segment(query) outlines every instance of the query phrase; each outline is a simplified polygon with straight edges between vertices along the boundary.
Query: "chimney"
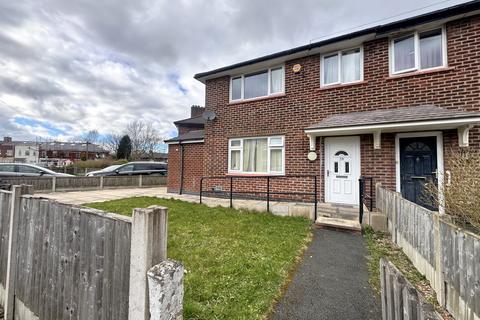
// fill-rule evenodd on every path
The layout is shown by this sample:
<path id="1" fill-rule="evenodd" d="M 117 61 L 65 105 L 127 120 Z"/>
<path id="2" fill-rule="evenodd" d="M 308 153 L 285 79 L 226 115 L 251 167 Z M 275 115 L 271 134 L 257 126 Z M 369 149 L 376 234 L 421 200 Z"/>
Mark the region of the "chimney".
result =
<path id="1" fill-rule="evenodd" d="M 201 116 L 205 110 L 205 108 L 197 105 L 192 105 L 191 108 L 191 118 Z"/>
<path id="2" fill-rule="evenodd" d="M 3 140 L 3 142 L 10 143 L 12 142 L 12 137 L 4 137 Z"/>

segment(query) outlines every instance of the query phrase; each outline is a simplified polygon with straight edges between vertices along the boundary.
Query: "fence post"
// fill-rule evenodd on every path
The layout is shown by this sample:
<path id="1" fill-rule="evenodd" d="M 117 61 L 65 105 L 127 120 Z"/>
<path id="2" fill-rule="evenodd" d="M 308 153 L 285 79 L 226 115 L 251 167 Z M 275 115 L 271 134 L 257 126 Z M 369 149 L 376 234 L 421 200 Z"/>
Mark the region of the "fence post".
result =
<path id="1" fill-rule="evenodd" d="M 152 206 L 145 209 L 133 209 L 133 215 L 131 237 L 131 243 L 129 301 L 129 320 L 145 320 L 150 319 L 149 308 L 149 301 L 147 277 L 148 270 L 157 264 L 166 259 L 167 251 L 167 225 L 168 215 L 167 208 L 156 206 Z"/>
<path id="2" fill-rule="evenodd" d="M 100 189 L 103 189 L 104 187 L 104 176 L 100 176 Z"/>
<path id="3" fill-rule="evenodd" d="M 230 208 L 233 208 L 233 178 L 231 175 L 230 180 Z"/>
<path id="4" fill-rule="evenodd" d="M 143 176 L 141 175 L 139 175 L 139 179 L 138 186 L 141 187 L 142 187 L 143 183 Z"/>
<path id="5" fill-rule="evenodd" d="M 434 224 L 434 241 L 435 263 L 434 267 L 435 273 L 435 284 L 433 284 L 434 290 L 436 292 L 437 300 L 441 306 L 445 306 L 446 299 L 445 292 L 445 285 L 443 269 L 442 260 L 443 260 L 442 251 L 442 239 L 440 223 L 440 214 L 436 213 L 432 213 L 432 217 Z"/>
<path id="6" fill-rule="evenodd" d="M 54 175 L 52 178 L 52 192 L 55 192 L 56 190 L 56 178 Z"/>
<path id="7" fill-rule="evenodd" d="M 4 319 L 7 320 L 13 320 L 14 318 L 15 283 L 17 266 L 17 237 L 21 200 L 21 196 L 25 194 L 33 194 L 33 187 L 24 185 L 20 186 L 16 185 L 12 187 L 12 193 L 10 210 L 9 215 L 8 248 L 7 246 L 7 270 L 5 288 Z"/>
<path id="8" fill-rule="evenodd" d="M 270 212 L 270 176 L 267 176 L 267 212 Z"/>
<path id="9" fill-rule="evenodd" d="M 182 319 L 183 313 L 183 303 L 184 289 L 183 285 L 184 269 L 183 265 L 177 261 L 169 260 L 165 260 L 150 269 L 147 275 L 148 277 L 148 283 L 151 320 L 178 320 Z"/>

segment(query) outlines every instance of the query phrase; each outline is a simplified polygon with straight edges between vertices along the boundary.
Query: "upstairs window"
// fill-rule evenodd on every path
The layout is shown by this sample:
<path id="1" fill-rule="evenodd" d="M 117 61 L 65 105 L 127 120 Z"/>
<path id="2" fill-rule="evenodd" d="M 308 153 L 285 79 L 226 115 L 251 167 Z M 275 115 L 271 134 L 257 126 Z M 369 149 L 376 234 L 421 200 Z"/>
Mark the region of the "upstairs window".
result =
<path id="1" fill-rule="evenodd" d="M 252 73 L 242 75 L 231 78 L 230 89 L 230 100 L 233 101 L 245 100 L 263 97 L 284 92 L 284 67 L 280 66 Z"/>
<path id="2" fill-rule="evenodd" d="M 446 65 L 446 58 L 444 32 L 443 28 L 442 28 L 421 32 L 415 32 L 392 40 L 391 45 L 391 73 L 394 74 L 412 71 L 429 69 L 443 67 Z"/>
<path id="3" fill-rule="evenodd" d="M 361 47 L 348 50 L 341 51 L 321 56 L 321 85 L 324 86 L 339 84 L 343 84 L 361 81 L 363 76 L 363 55 Z"/>
<path id="4" fill-rule="evenodd" d="M 272 137 L 244 138 L 233 139 L 229 140 L 229 173 L 271 174 L 284 174 L 284 155 L 285 151 L 284 144 L 284 136 L 274 136 Z"/>

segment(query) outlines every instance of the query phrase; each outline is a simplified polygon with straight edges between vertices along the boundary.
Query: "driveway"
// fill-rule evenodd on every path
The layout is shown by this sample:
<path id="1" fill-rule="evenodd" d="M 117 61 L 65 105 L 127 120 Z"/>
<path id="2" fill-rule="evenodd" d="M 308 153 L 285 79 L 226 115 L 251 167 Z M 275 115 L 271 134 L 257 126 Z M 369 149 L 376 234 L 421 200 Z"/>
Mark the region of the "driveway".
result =
<path id="1" fill-rule="evenodd" d="M 54 199 L 63 203 L 78 205 L 85 203 L 101 202 L 105 201 L 114 200 L 132 197 L 147 196 L 156 196 L 166 193 L 166 187 L 156 187 L 154 188 L 138 188 L 116 189 L 108 189 L 89 191 L 76 191 L 68 192 L 46 193 L 38 193 L 37 195 L 46 198 Z"/>
<path id="2" fill-rule="evenodd" d="M 270 320 L 297 319 L 381 319 L 381 308 L 379 299 L 374 294 L 368 282 L 368 272 L 366 262 L 367 251 L 364 244 L 363 238 L 360 234 L 324 229 L 313 229 L 314 239 L 306 251 L 302 261 L 283 297 L 275 307 Z"/>

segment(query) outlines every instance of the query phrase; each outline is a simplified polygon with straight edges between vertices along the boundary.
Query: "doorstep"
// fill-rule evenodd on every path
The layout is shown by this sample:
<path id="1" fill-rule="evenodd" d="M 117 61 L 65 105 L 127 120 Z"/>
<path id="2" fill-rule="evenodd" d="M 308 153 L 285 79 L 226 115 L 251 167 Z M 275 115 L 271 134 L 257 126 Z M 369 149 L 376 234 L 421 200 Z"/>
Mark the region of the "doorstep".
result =
<path id="1" fill-rule="evenodd" d="M 316 221 L 315 224 L 316 226 L 329 228 L 340 229 L 348 230 L 353 231 L 360 231 L 363 229 L 358 221 L 342 219 L 325 217 L 319 216 Z"/>

